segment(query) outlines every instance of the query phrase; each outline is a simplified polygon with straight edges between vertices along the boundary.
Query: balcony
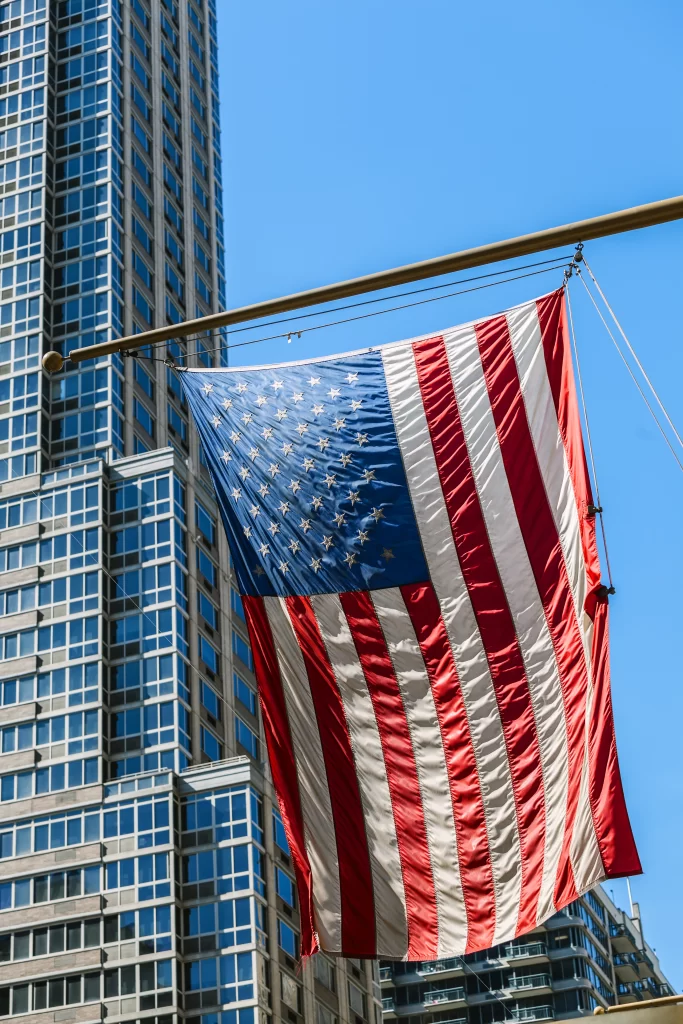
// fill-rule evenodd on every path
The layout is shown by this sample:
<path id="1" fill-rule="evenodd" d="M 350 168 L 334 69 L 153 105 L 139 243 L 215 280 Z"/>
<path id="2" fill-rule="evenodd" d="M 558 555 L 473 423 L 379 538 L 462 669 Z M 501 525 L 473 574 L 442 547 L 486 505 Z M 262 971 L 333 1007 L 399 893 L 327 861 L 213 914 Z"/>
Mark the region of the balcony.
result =
<path id="1" fill-rule="evenodd" d="M 379 967 L 379 978 L 380 982 L 392 981 L 392 967 Z"/>
<path id="2" fill-rule="evenodd" d="M 630 982 L 649 978 L 653 973 L 653 966 L 649 958 L 646 953 L 640 951 L 637 953 L 615 953 L 613 960 L 617 979 L 622 982 Z"/>
<path id="3" fill-rule="evenodd" d="M 613 949 L 619 954 L 626 953 L 639 953 L 639 942 L 634 931 L 624 923 L 620 924 L 616 924 L 610 923 L 609 932 Z"/>
<path id="4" fill-rule="evenodd" d="M 433 1006 L 465 1001 L 465 991 L 463 987 L 447 988 L 425 992 L 423 1001 L 425 1006 Z"/>
<path id="5" fill-rule="evenodd" d="M 382 1007 L 383 1013 L 391 1013 L 395 1012 L 395 1005 L 393 997 L 383 997 L 382 1000 Z"/>
<path id="6" fill-rule="evenodd" d="M 543 957 L 547 956 L 547 945 L 543 942 L 534 942 L 536 943 L 518 944 L 511 943 L 503 947 L 503 956 L 507 959 L 512 959 L 538 957 Z"/>
<path id="7" fill-rule="evenodd" d="M 507 983 L 507 988 L 514 991 L 543 988 L 551 989 L 551 979 L 548 974 L 539 974 L 515 977 L 510 978 Z"/>
<path id="8" fill-rule="evenodd" d="M 509 1011 L 513 1020 L 518 1021 L 538 1021 L 554 1019 L 554 1010 L 552 1006 L 548 1005 L 543 1006 L 521 1007 L 511 1007 Z"/>
<path id="9" fill-rule="evenodd" d="M 451 972 L 464 970 L 461 958 L 457 957 L 453 958 L 433 961 L 423 961 L 416 965 L 417 974 L 424 975 L 443 974 Z"/>

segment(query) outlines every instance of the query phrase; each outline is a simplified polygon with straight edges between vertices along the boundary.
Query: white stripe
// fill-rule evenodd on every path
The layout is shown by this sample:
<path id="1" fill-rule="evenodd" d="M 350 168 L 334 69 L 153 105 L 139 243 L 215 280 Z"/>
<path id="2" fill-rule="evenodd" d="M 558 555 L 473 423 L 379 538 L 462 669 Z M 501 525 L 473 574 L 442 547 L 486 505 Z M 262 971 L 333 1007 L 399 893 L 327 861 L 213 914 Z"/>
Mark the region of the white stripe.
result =
<path id="1" fill-rule="evenodd" d="M 437 958 L 465 952 L 467 939 L 467 917 L 461 883 L 451 793 L 439 721 L 434 703 L 430 682 L 412 623 L 398 588 L 371 591 L 371 596 L 393 666 L 402 699 L 414 752 L 434 882 L 438 924 Z"/>
<path id="2" fill-rule="evenodd" d="M 317 925 L 322 947 L 329 952 L 341 952 L 341 901 L 335 828 L 320 737 L 303 657 L 283 598 L 264 597 L 263 602 L 270 623 L 279 664 L 298 777 L 306 844 L 313 880 L 313 898 Z"/>
<path id="3" fill-rule="evenodd" d="M 484 376 L 475 329 L 455 330 L 444 339 L 471 466 L 490 542 L 512 617 L 525 669 L 539 745 L 544 789 L 545 829 L 543 872 L 536 920 L 545 921 L 554 911 L 554 892 L 565 832 L 568 784 L 568 746 L 560 674 L 544 610 L 519 524 L 506 473 Z"/>
<path id="4" fill-rule="evenodd" d="M 404 958 L 408 948 L 407 914 L 400 856 L 382 745 L 371 699 L 350 630 L 338 594 L 311 596 L 310 601 L 317 620 L 344 707 L 362 802 L 375 897 L 376 947 L 377 956 Z"/>
<path id="5" fill-rule="evenodd" d="M 466 709 L 483 799 L 496 905 L 496 942 L 515 936 L 521 888 L 521 859 L 514 798 L 501 721 L 485 653 L 457 555 L 423 408 L 411 346 L 387 349 L 382 353 L 393 417 L 425 556 L 451 646 Z"/>
<path id="6" fill-rule="evenodd" d="M 587 577 L 576 497 L 547 370 L 537 303 L 533 302 L 506 315 L 528 421 L 548 499 L 560 540 L 573 598 L 576 618 L 583 645 L 589 679 L 592 683 L 591 643 L 586 631 L 586 618 L 583 611 L 587 588 Z M 570 849 L 570 856 L 577 886 L 580 890 L 595 877 L 595 859 L 601 860 L 592 815 L 586 781 L 588 777 L 588 746 L 586 742 L 582 772 L 582 784 Z M 587 694 L 586 723 L 589 717 L 590 694 Z"/>

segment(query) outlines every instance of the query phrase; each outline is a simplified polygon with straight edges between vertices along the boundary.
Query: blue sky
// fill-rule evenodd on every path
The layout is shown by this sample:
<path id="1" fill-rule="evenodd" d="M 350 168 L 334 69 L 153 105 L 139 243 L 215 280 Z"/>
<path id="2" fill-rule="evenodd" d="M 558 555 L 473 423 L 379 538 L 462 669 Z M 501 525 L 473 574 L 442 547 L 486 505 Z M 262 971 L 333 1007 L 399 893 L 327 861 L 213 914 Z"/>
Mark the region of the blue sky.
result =
<path id="1" fill-rule="evenodd" d="M 465 4 L 444 0 L 370 0 L 233 3 L 219 0 L 219 14 L 228 301 L 236 306 L 677 194 L 683 180 L 683 85 L 680 59 L 683 7 L 673 2 L 566 4 L 540 2 Z M 679 647 L 683 609 L 682 476 L 586 299 L 576 288 L 573 300 L 616 593 L 612 601 L 612 679 L 618 743 L 628 803 L 645 873 L 633 881 L 633 896 L 641 903 L 645 933 L 673 984 L 683 988 L 683 884 L 680 849 L 683 844 L 683 677 Z M 676 423 L 683 428 L 683 343 L 680 313 L 682 222 L 588 243 L 587 257 Z M 424 333 L 499 310 L 560 286 L 560 272 L 351 324 L 235 350 L 232 362 L 245 365 L 332 353 Z M 628 906 L 624 882 L 607 883 L 620 905 Z M 233 336 L 234 342 L 275 332 L 257 329 Z"/>

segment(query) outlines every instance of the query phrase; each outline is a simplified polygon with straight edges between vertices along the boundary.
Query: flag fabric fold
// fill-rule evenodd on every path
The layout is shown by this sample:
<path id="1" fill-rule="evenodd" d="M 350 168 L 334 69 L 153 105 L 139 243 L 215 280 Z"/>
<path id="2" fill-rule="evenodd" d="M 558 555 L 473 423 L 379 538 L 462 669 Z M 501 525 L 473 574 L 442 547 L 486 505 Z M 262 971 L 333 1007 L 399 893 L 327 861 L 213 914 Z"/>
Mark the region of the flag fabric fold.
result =
<path id="1" fill-rule="evenodd" d="M 250 368 L 182 371 L 180 375 L 214 483 L 249 628 L 271 769 L 296 869 L 304 956 L 321 949 L 342 956 L 430 960 L 482 949 L 526 933 L 602 880 L 640 872 L 618 769 L 609 684 L 607 595 L 601 583 L 594 519 L 566 327 L 562 289 L 488 319 L 420 339 L 312 361 Z"/>

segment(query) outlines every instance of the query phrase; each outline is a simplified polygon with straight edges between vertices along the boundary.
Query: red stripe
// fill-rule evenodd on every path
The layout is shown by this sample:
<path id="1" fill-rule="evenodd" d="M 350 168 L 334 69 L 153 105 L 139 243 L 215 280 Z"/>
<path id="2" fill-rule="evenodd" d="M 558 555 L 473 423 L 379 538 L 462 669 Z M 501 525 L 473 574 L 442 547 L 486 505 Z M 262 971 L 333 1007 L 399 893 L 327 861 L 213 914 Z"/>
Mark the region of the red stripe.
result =
<path id="1" fill-rule="evenodd" d="M 591 656 L 594 693 L 589 728 L 589 791 L 593 820 L 603 865 L 609 877 L 639 873 L 641 869 L 626 808 L 616 752 L 609 680 L 608 615 L 606 599 L 597 597 L 601 576 L 596 537 L 596 517 L 587 515 L 587 507 L 593 501 L 582 436 L 569 345 L 563 289 L 536 301 L 542 333 L 545 361 L 571 477 L 578 511 L 588 586 L 585 609 L 595 622 Z"/>
<path id="2" fill-rule="evenodd" d="M 468 921 L 466 953 L 492 946 L 496 919 L 495 895 L 483 801 L 475 755 L 461 689 L 449 640 L 436 595 L 431 584 L 416 584 L 400 588 L 418 640 L 428 674 L 440 727 L 450 787 L 457 841 L 461 880 Z"/>
<path id="3" fill-rule="evenodd" d="M 365 830 L 365 823 L 353 754 L 343 704 L 315 615 L 308 598 L 293 596 L 286 598 L 287 610 L 303 657 L 316 716 L 325 766 L 335 831 L 340 880 L 342 948 L 344 955 L 370 958 L 376 956 L 375 913 L 371 866 Z"/>
<path id="4" fill-rule="evenodd" d="M 312 956 L 319 948 L 313 900 L 311 869 L 305 844 L 303 815 L 301 805 L 296 764 L 279 667 L 270 625 L 261 597 L 243 596 L 242 599 L 253 652 L 264 729 L 271 771 L 289 847 L 294 861 L 300 908 L 301 934 L 301 956 Z"/>
<path id="5" fill-rule="evenodd" d="M 590 798 L 598 842 L 605 871 L 610 878 L 639 874 L 642 870 L 632 832 L 624 797 L 617 755 L 609 680 L 608 627 L 608 602 L 606 597 L 598 599 L 595 611 L 592 655 L 594 682 L 594 692 L 589 735 Z"/>
<path id="6" fill-rule="evenodd" d="M 502 316 L 477 326 L 476 331 L 483 368 L 504 465 L 516 514 L 552 640 L 561 683 L 568 742 L 568 786 L 564 836 L 555 885 L 556 906 L 565 906 L 577 896 L 570 856 L 570 847 L 579 800 L 585 737 L 585 712 L 589 681 L 584 649 L 558 530 L 547 496 L 528 421 L 506 317 Z"/>
<path id="7" fill-rule="evenodd" d="M 582 437 L 571 356 L 569 350 L 564 291 L 561 289 L 537 301 L 536 305 L 542 334 L 545 363 L 573 486 L 581 531 L 581 538 L 588 583 L 586 609 L 592 618 L 595 601 L 595 592 L 602 582 L 596 538 L 596 518 L 587 514 L 588 507 L 593 501 Z"/>
<path id="8" fill-rule="evenodd" d="M 438 922 L 435 891 L 416 763 L 403 702 L 381 626 L 368 592 L 361 591 L 339 595 L 347 619 L 372 702 L 382 745 L 395 822 L 406 902 L 408 933 L 408 960 L 435 959 L 438 953 Z"/>
<path id="9" fill-rule="evenodd" d="M 440 480 L 460 564 L 487 657 L 504 733 L 516 807 L 522 865 L 522 879 L 517 934 L 535 927 L 542 873 L 545 830 L 544 792 L 540 753 L 528 683 L 511 613 L 490 544 L 470 461 L 443 340 L 439 338 L 414 344 L 414 349 L 418 378 Z"/>

